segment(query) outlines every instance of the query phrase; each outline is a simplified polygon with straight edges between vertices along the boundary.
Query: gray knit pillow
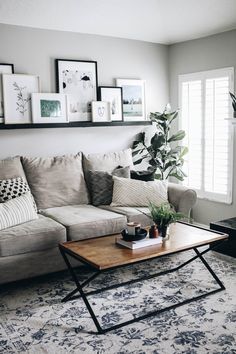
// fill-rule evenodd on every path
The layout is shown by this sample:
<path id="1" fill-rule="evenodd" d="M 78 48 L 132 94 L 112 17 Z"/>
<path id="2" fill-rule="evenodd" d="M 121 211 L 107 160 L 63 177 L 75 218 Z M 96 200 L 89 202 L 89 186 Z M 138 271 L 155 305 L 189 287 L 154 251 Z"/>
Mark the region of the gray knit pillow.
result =
<path id="1" fill-rule="evenodd" d="M 122 167 L 114 169 L 111 173 L 102 171 L 89 171 L 89 180 L 92 200 L 92 204 L 95 206 L 102 205 L 110 205 L 111 201 L 112 201 L 113 185 L 113 180 L 112 176 L 114 176 L 126 178 L 130 178 L 130 167 L 128 166 L 126 167 Z"/>

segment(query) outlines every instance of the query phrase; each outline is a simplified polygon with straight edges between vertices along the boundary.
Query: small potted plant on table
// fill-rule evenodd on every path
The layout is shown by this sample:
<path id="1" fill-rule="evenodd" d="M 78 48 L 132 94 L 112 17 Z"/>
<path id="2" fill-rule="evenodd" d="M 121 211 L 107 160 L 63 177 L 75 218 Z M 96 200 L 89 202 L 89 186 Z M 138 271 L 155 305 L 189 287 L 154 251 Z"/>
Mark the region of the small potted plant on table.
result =
<path id="1" fill-rule="evenodd" d="M 164 239 L 162 240 L 166 240 L 169 238 L 168 229 L 169 225 L 181 219 L 185 218 L 185 215 L 181 213 L 177 212 L 176 213 L 174 209 L 172 209 L 169 203 L 165 203 L 158 206 L 152 203 L 150 203 L 149 208 L 153 222 L 155 223 L 158 229 L 159 235 Z"/>

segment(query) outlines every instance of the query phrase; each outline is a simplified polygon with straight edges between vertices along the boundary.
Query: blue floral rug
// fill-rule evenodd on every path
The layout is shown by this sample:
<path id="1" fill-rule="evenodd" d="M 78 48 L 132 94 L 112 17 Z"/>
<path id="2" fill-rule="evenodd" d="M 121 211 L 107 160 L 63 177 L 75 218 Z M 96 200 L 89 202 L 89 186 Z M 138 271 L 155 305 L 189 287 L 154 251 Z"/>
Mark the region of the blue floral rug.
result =
<path id="1" fill-rule="evenodd" d="M 147 353 L 160 354 L 236 354 L 236 260 L 229 257 L 223 257 L 212 252 L 205 256 L 212 268 L 224 283 L 226 290 L 159 315 L 102 335 L 98 335 L 94 333 L 96 329 L 82 300 L 78 299 L 65 303 L 59 301 L 75 287 L 67 272 L 58 273 L 29 281 L 3 287 L 0 293 L 0 354 L 21 353 L 58 353 L 85 353 L 110 354 L 115 353 L 124 354 L 128 353 L 143 354 Z M 148 311 L 177 303 L 189 297 L 196 296 L 217 287 L 214 280 L 201 262 L 197 260 L 177 272 L 105 292 L 90 297 L 91 304 L 103 327 L 107 327 L 143 314 Z M 102 287 L 132 278 L 175 267 L 194 255 L 192 251 L 183 253 L 105 273 L 92 282 L 88 290 Z M 81 277 L 85 279 L 90 275 L 85 267 L 80 267 L 78 271 Z"/>

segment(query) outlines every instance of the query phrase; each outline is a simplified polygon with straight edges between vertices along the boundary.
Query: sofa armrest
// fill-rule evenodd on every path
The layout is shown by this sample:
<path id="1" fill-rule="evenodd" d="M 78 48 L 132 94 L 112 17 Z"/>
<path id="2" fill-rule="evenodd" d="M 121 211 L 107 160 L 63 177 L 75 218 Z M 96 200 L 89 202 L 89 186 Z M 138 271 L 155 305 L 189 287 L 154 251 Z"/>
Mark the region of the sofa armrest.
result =
<path id="1" fill-rule="evenodd" d="M 176 211 L 183 213 L 186 217 L 190 217 L 190 212 L 192 208 L 196 202 L 197 198 L 197 196 L 196 192 L 192 189 L 190 189 L 179 184 L 172 183 L 168 183 L 168 198 L 169 202 L 173 205 Z"/>

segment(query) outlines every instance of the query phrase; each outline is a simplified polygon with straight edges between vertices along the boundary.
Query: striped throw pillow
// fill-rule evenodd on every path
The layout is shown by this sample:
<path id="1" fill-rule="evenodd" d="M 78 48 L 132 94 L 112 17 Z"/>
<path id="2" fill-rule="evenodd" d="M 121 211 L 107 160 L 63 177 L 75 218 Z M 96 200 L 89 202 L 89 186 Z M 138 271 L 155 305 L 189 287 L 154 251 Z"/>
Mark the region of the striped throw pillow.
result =
<path id="1" fill-rule="evenodd" d="M 114 185 L 113 186 L 113 196 L 111 206 L 127 206 L 134 207 L 149 206 L 150 202 L 154 203 L 155 205 L 159 206 L 163 203 L 168 203 L 167 188 L 167 182 L 163 181 L 150 181 L 148 182 L 137 180 L 117 177 L 113 176 Z"/>
<path id="2" fill-rule="evenodd" d="M 0 230 L 1 230 L 30 221 L 38 218 L 38 216 L 35 210 L 30 192 L 26 192 L 26 193 L 19 197 L 10 200 L 4 203 L 0 203 Z"/>

